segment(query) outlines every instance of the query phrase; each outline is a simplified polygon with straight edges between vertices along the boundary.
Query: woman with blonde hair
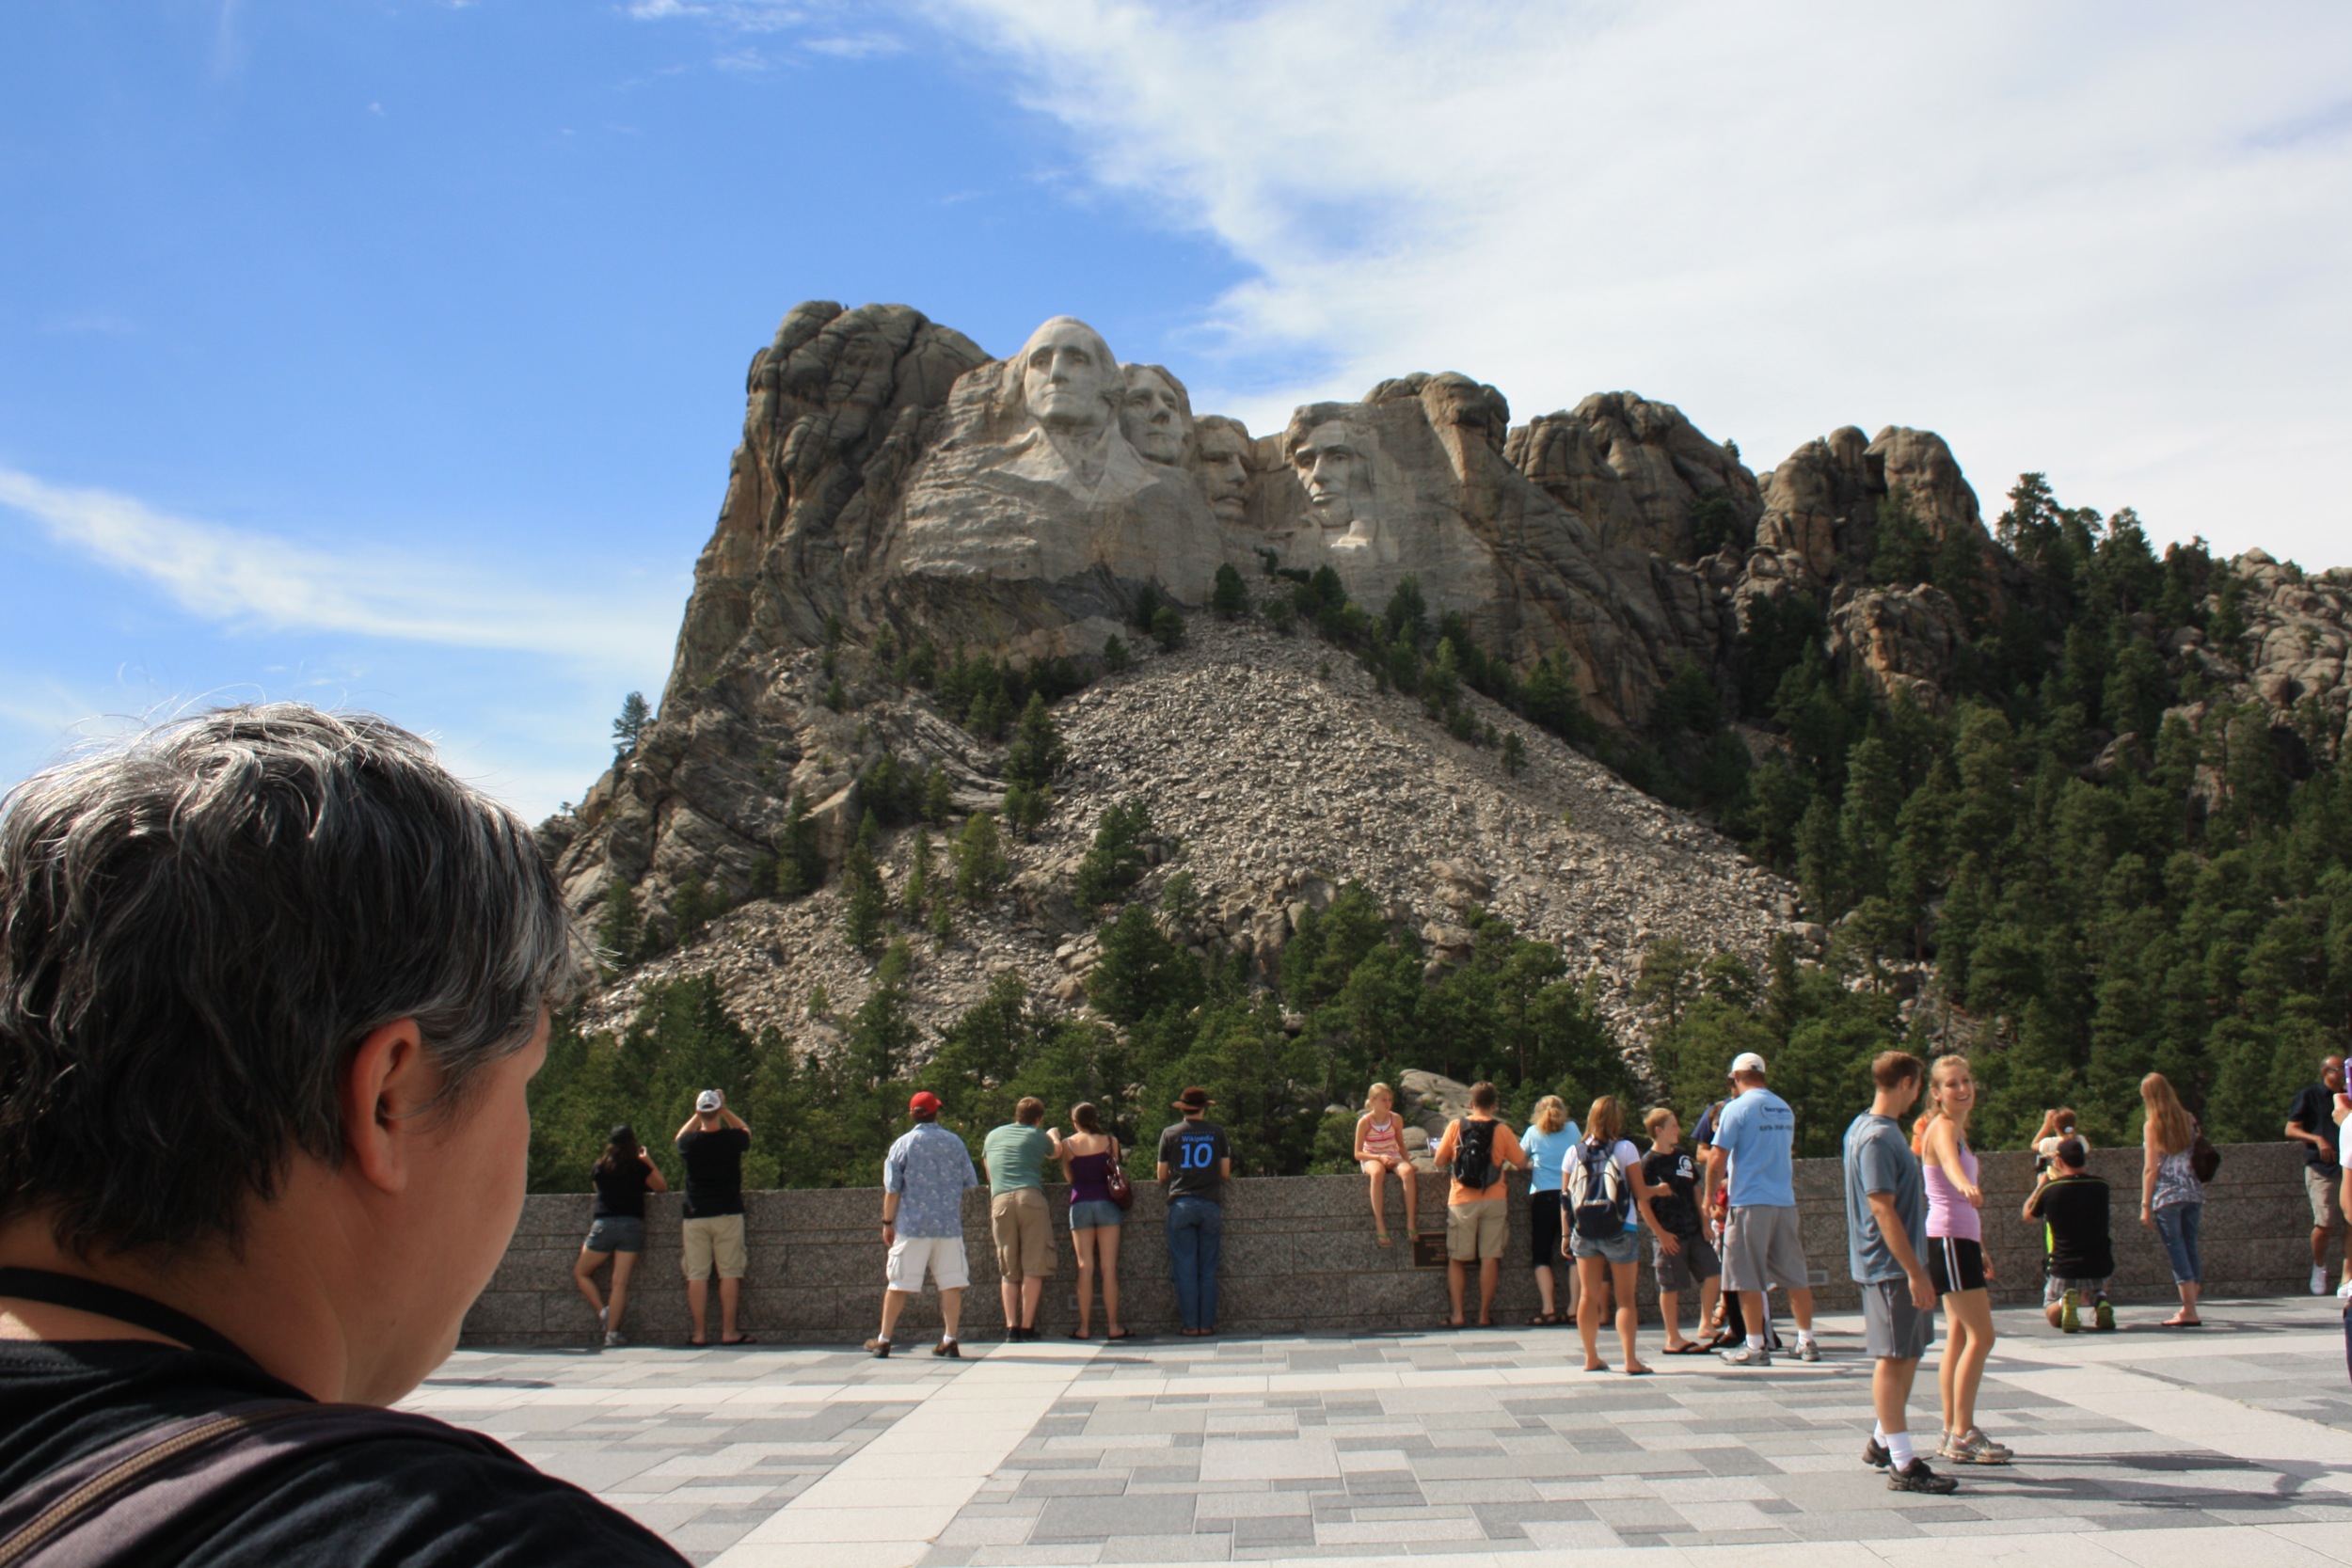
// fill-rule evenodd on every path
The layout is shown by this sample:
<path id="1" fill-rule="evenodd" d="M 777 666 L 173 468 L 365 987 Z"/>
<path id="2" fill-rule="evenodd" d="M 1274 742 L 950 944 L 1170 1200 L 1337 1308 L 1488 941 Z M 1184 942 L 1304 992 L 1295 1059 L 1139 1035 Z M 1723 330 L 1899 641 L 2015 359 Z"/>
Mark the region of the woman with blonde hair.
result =
<path id="1" fill-rule="evenodd" d="M 1563 1321 L 1553 1264 L 1563 1257 L 1562 1192 L 1565 1160 L 1581 1138 L 1581 1129 L 1567 1116 L 1565 1104 L 1559 1095 L 1546 1095 L 1535 1103 L 1530 1124 L 1519 1141 L 1530 1162 L 1530 1222 L 1532 1263 L 1541 1300 L 1541 1311 L 1529 1322 L 1534 1326 L 1555 1325 Z"/>
<path id="2" fill-rule="evenodd" d="M 1402 1189 L 1407 1238 L 1415 1232 L 1417 1197 L 1416 1171 L 1405 1151 L 1403 1142 L 1404 1123 L 1395 1116 L 1393 1092 L 1386 1083 L 1374 1083 L 1368 1091 L 1366 1110 L 1357 1122 L 1355 1136 L 1355 1158 L 1369 1180 L 1369 1198 L 1375 1224 L 1377 1244 L 1386 1248 L 1393 1243 L 1385 1220 L 1384 1183 L 1394 1173 Z"/>
<path id="3" fill-rule="evenodd" d="M 2198 1134 L 2197 1123 L 2165 1076 L 2152 1071 L 2139 1084 L 2145 1113 L 2140 1224 L 2157 1232 L 2165 1247 L 2182 1304 L 2178 1312 L 2161 1325 L 2171 1327 L 2201 1326 L 2199 1305 L 2201 1284 L 2200 1235 L 2204 1192 L 2192 1165 L 2192 1152 Z"/>
<path id="4" fill-rule="evenodd" d="M 1627 1118 L 1617 1099 L 1604 1095 L 1591 1103 L 1585 1135 L 1571 1151 L 1565 1172 L 1563 1204 L 1570 1254 L 1576 1259 L 1581 1291 L 1578 1323 L 1588 1372 L 1609 1370 L 1599 1355 L 1597 1338 L 1601 1305 L 1613 1288 L 1616 1323 L 1627 1375 L 1645 1375 L 1653 1370 L 1640 1361 L 1636 1353 L 1638 1316 L 1636 1298 L 1640 1255 L 1637 1219 L 1651 1229 L 1663 1252 L 1677 1252 L 1681 1242 L 1660 1225 L 1650 1200 L 1662 1193 L 1648 1181 L 1637 1148 L 1624 1136 Z"/>
<path id="5" fill-rule="evenodd" d="M 1928 1211 L 1926 1225 L 1928 1271 L 1943 1304 L 1948 1323 L 1938 1376 L 1945 1432 L 1940 1456 L 1957 1463 L 1983 1465 L 2009 1464 L 2012 1450 L 1987 1438 L 1976 1425 L 1976 1406 L 1984 1369 L 1995 1336 L 1987 1287 L 1994 1273 L 1983 1248 L 1979 1160 L 1966 1139 L 1977 1091 L 1967 1056 L 1953 1052 L 1935 1058 L 1929 1074 L 1928 1107 L 1915 1127 L 1915 1142 L 1921 1155 Z"/>

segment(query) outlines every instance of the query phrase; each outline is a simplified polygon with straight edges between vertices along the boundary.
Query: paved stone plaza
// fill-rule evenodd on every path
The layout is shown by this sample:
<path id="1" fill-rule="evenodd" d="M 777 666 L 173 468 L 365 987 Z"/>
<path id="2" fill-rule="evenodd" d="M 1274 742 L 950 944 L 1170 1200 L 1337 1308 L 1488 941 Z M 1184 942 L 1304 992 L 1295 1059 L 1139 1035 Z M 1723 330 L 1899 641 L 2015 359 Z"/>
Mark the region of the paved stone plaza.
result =
<path id="1" fill-rule="evenodd" d="M 1658 1377 L 1582 1373 L 1572 1329 L 971 1348 L 960 1364 L 916 1351 L 880 1362 L 849 1349 L 460 1351 L 408 1404 L 491 1433 L 643 1519 L 699 1561 L 733 1568 L 841 1568 L 1256 1560 L 1360 1562 L 1575 1552 L 1577 1562 L 1674 1563 L 1686 1548 L 1742 1547 L 1735 1560 L 1823 1567 L 1889 1563 L 2352 1564 L 2352 1401 L 2334 1302 L 2302 1299 L 2212 1303 L 2201 1333 L 2154 1330 L 2161 1308 L 2126 1308 L 2124 1333 L 2061 1338 L 2031 1312 L 2007 1312 L 1984 1390 L 1981 1425 L 2019 1453 L 2009 1469 L 1958 1468 L 1964 1490 L 1950 1499 L 1892 1494 L 1857 1458 L 1869 1417 L 1858 1319 L 1825 1317 L 1824 1362 L 1740 1373 L 1708 1360 L 1652 1357 Z M 1932 1352 L 1914 1401 L 1915 1429 L 1935 1426 Z"/>

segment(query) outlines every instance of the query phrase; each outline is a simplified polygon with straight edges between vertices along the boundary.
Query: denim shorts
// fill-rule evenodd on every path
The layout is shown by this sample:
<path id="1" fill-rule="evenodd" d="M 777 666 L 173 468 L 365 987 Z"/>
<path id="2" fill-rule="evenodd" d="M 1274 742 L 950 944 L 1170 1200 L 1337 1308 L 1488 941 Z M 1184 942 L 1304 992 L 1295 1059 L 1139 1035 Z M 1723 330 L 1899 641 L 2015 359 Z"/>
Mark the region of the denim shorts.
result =
<path id="1" fill-rule="evenodd" d="M 1073 1230 L 1121 1226 L 1124 1211 L 1114 1201 L 1103 1199 L 1076 1201 L 1070 1205 L 1069 1222 Z"/>
<path id="2" fill-rule="evenodd" d="M 1572 1227 L 1569 1239 L 1570 1254 L 1577 1259 L 1599 1259 L 1615 1265 L 1635 1265 L 1640 1260 L 1640 1236 L 1638 1232 L 1621 1231 L 1607 1238 L 1594 1239 L 1574 1231 Z"/>
<path id="3" fill-rule="evenodd" d="M 604 1216 L 594 1219 L 584 1245 L 585 1250 L 600 1253 L 641 1253 L 644 1249 L 645 1230 L 644 1218 L 628 1216 Z"/>

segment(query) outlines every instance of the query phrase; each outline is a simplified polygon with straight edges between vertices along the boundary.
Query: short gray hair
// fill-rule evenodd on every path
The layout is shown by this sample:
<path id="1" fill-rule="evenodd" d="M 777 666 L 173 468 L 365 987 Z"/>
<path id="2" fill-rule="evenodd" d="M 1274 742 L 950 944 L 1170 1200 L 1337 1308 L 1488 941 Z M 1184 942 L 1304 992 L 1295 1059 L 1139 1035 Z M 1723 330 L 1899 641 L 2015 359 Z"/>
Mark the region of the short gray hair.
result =
<path id="1" fill-rule="evenodd" d="M 358 1042 L 382 1024 L 413 1018 L 445 1080 L 440 1107 L 454 1110 L 475 1073 L 530 1042 L 542 1006 L 562 1006 L 585 981 L 584 948 L 524 821 L 445 770 L 427 743 L 383 719 L 287 703 L 226 707 L 158 726 L 118 747 L 64 763 L 26 780 L 0 803 L 0 1219 L 46 1211 L 60 1244 L 77 1252 L 178 1248 L 238 1235 L 248 1198 L 274 1198 L 297 1150 L 334 1164 L 343 1148 L 339 1083 Z"/>

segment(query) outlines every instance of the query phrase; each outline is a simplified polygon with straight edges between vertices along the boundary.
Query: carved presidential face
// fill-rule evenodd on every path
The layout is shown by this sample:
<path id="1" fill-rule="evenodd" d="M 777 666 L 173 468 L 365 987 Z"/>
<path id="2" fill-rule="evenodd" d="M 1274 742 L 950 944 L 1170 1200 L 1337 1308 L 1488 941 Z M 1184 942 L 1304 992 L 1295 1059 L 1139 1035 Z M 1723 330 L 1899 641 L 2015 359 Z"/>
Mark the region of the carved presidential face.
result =
<path id="1" fill-rule="evenodd" d="M 1082 323 L 1063 316 L 1044 324 L 1021 351 L 1023 398 L 1031 416 L 1044 425 L 1064 429 L 1093 429 L 1105 425 L 1125 392 L 1123 376 L 1100 336 Z"/>
<path id="2" fill-rule="evenodd" d="M 1198 431 L 1194 464 L 1195 471 L 1211 512 L 1219 522 L 1238 525 L 1246 519 L 1248 473 L 1246 461 L 1247 447 L 1242 435 L 1225 425 L 1204 424 Z"/>
<path id="3" fill-rule="evenodd" d="M 1323 527 L 1343 527 L 1355 520 L 1370 498 L 1371 473 L 1366 444 L 1344 422 L 1333 420 L 1315 425 L 1292 450 L 1292 463 L 1312 511 Z"/>
<path id="4" fill-rule="evenodd" d="M 1125 396 L 1120 414 L 1121 428 L 1130 445 L 1148 460 L 1171 466 L 1182 459 L 1188 418 L 1175 388 L 1160 374 L 1147 366 L 1134 366 L 1127 369 Z"/>

